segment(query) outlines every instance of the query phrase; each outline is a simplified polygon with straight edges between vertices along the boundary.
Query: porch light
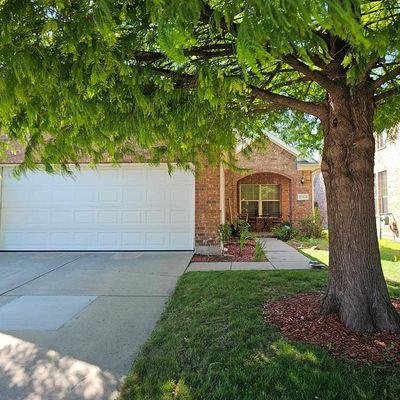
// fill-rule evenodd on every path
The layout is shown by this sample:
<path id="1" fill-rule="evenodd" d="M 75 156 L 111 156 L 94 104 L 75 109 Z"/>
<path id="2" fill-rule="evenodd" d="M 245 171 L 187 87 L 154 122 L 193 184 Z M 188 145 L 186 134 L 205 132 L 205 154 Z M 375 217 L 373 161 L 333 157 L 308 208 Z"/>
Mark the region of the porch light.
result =
<path id="1" fill-rule="evenodd" d="M 304 176 L 302 176 L 300 180 L 300 183 L 303 185 L 305 181 Z"/>

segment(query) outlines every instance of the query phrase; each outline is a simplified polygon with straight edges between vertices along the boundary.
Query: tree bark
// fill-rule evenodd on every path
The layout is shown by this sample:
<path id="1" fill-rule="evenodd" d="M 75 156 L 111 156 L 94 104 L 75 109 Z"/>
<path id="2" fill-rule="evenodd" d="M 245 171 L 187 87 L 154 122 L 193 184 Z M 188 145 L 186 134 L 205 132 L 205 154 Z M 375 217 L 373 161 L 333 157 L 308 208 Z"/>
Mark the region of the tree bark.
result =
<path id="1" fill-rule="evenodd" d="M 351 90 L 343 85 L 334 92 L 329 92 L 327 117 L 322 121 L 324 132 L 324 149 L 322 161 L 322 170 L 325 182 L 330 230 L 329 241 L 329 272 L 328 287 L 321 310 L 322 314 L 338 313 L 343 324 L 352 330 L 368 332 L 379 331 L 400 332 L 400 316 L 392 306 L 381 266 L 377 234 L 374 199 L 374 155 L 375 143 L 373 133 L 374 102 L 372 89 L 366 86 Z"/>

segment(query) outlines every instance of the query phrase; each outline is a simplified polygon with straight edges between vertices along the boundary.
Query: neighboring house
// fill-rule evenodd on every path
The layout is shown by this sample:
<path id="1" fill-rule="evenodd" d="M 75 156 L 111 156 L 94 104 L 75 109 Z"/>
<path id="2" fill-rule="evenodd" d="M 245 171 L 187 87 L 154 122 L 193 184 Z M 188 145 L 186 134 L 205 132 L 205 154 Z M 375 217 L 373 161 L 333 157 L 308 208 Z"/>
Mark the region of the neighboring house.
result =
<path id="1" fill-rule="evenodd" d="M 314 207 L 318 209 L 324 225 L 326 227 L 328 226 L 327 207 L 326 195 L 326 191 L 322 173 L 321 171 L 316 171 L 314 179 Z"/>
<path id="2" fill-rule="evenodd" d="M 117 167 L 102 163 L 94 170 L 84 165 L 74 178 L 47 174 L 43 172 L 29 173 L 18 180 L 11 176 L 12 170 L 22 159 L 23 153 L 11 155 L 1 166 L 0 250 L 194 250 L 207 253 L 219 252 L 218 225 L 223 222 L 236 220 L 239 215 L 262 223 L 257 229 L 270 229 L 269 225 L 264 223 L 269 218 L 256 218 L 262 216 L 281 221 L 297 222 L 313 213 L 313 173 L 320 168 L 316 160 L 300 160 L 298 152 L 270 134 L 270 140 L 266 153 L 253 153 L 250 160 L 238 153 L 238 167 L 246 169 L 243 174 L 219 167 L 205 167 L 195 175 L 178 169 L 169 177 L 166 165 L 154 166 L 136 163 L 124 163 Z"/>
<path id="3" fill-rule="evenodd" d="M 376 138 L 375 164 L 374 174 L 375 172 L 375 204 L 377 225 L 379 238 L 386 239 L 399 240 L 400 216 L 400 135 L 395 132 L 392 138 L 388 138 L 386 132 L 384 132 Z M 396 129 L 399 131 L 400 127 Z"/>

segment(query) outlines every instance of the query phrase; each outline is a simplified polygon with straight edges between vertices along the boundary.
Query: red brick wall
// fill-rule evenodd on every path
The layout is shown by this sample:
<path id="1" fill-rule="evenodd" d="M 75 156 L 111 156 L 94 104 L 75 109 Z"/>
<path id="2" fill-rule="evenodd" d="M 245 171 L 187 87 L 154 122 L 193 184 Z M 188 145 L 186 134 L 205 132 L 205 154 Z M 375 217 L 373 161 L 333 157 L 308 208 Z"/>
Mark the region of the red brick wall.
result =
<path id="1" fill-rule="evenodd" d="M 207 167 L 197 172 L 195 186 L 195 244 L 197 248 L 200 246 L 219 246 L 219 240 L 217 230 L 218 226 L 220 223 L 220 167 Z"/>
<path id="2" fill-rule="evenodd" d="M 313 214 L 312 183 L 312 171 L 299 171 L 297 168 L 297 157 L 281 147 L 269 141 L 266 152 L 253 152 L 249 159 L 241 154 L 238 158 L 238 166 L 244 170 L 243 173 L 225 170 L 225 176 L 226 216 L 228 221 L 230 218 L 230 212 L 229 201 L 231 202 L 232 214 L 232 219 L 235 220 L 238 216 L 239 209 L 238 188 L 239 181 L 242 183 L 277 183 L 282 185 L 282 209 L 283 219 L 291 220 L 295 224 L 301 219 Z M 309 194 L 309 200 L 301 201 L 297 200 L 297 194 Z M 303 177 L 304 183 L 300 184 Z"/>

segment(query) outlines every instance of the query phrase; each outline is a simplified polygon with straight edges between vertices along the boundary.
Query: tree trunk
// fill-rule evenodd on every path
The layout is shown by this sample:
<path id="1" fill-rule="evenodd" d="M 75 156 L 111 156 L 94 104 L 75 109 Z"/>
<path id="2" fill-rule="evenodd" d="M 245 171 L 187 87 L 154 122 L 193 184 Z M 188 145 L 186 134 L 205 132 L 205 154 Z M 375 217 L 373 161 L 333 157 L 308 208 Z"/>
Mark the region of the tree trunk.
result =
<path id="1" fill-rule="evenodd" d="M 374 151 L 373 120 L 374 110 L 373 93 L 369 89 L 361 88 L 352 92 L 347 88 L 342 88 L 329 95 L 329 110 L 327 118 L 323 121 L 324 137 L 324 149 L 322 163 L 322 170 L 326 187 L 329 227 L 329 274 L 328 287 L 321 310 L 323 314 L 338 313 L 343 324 L 353 330 L 366 332 L 379 331 L 400 332 L 400 316 L 391 304 L 381 265 L 377 235 L 374 199 Z"/>

